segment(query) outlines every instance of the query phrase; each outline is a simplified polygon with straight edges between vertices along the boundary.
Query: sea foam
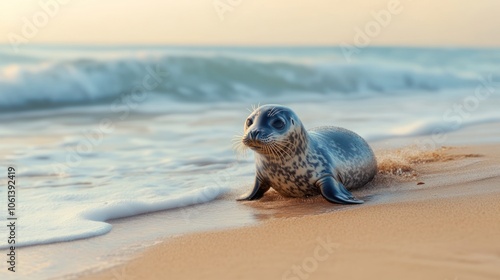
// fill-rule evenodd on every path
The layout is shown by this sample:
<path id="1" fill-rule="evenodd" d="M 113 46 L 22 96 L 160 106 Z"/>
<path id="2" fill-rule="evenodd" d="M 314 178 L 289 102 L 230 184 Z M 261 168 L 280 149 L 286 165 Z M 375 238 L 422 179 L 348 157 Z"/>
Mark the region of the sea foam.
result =
<path id="1" fill-rule="evenodd" d="M 101 202 L 82 204 L 77 201 L 84 199 L 84 196 L 67 194 L 63 197 L 56 194 L 44 196 L 47 202 L 43 210 L 30 207 L 26 207 L 18 216 L 18 230 L 20 238 L 15 242 L 17 247 L 68 241 L 97 236 L 107 233 L 112 229 L 112 225 L 107 222 L 108 220 L 134 216 L 146 213 L 183 207 L 209 202 L 227 192 L 229 188 L 219 187 L 206 187 L 175 195 L 145 199 L 120 199 Z M 64 199 L 66 203 L 62 204 L 49 202 L 57 199 L 58 200 Z M 185 218 L 189 218 L 190 208 L 185 208 Z M 0 249 L 12 246 L 2 241 Z M 71 201 L 74 201 L 74 206 L 71 206 Z M 6 230 L 2 228 L 2 232 Z"/>

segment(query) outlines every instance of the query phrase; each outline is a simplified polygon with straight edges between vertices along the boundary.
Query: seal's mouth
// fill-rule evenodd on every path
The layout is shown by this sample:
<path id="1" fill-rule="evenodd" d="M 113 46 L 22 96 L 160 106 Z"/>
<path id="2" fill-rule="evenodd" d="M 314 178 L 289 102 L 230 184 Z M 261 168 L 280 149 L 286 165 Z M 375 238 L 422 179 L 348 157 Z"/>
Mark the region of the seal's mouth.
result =
<path id="1" fill-rule="evenodd" d="M 244 145 L 252 150 L 257 153 L 265 155 L 269 154 L 269 148 L 266 146 L 269 146 L 269 143 L 265 142 L 255 139 L 247 139 L 243 140 L 243 142 Z"/>
<path id="2" fill-rule="evenodd" d="M 271 153 L 271 146 L 273 145 L 274 139 L 268 135 L 258 130 L 253 130 L 249 132 L 243 137 L 242 141 L 243 145 L 260 154 L 266 154 L 266 155 Z"/>
<path id="3" fill-rule="evenodd" d="M 247 139 L 242 139 L 242 143 L 247 147 L 257 153 L 267 157 L 276 158 L 281 158 L 285 156 L 290 154 L 289 148 L 280 143 L 268 138 L 264 140 L 256 139 Z"/>
<path id="4" fill-rule="evenodd" d="M 243 142 L 243 144 L 253 150 L 263 150 L 265 145 L 266 144 L 259 140 L 249 139 L 244 139 Z"/>

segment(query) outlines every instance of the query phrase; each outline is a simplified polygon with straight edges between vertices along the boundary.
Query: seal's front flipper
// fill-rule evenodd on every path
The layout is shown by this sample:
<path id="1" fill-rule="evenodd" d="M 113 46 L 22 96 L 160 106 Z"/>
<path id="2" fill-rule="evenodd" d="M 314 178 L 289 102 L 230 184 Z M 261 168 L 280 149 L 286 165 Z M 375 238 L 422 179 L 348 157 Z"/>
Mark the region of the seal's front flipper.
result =
<path id="1" fill-rule="evenodd" d="M 256 178 L 255 181 L 254 187 L 252 191 L 244 195 L 237 199 L 237 201 L 254 200 L 259 199 L 263 196 L 265 192 L 269 190 L 270 186 L 269 184 L 261 181 L 260 179 Z"/>
<path id="2" fill-rule="evenodd" d="M 360 204 L 364 202 L 364 201 L 356 199 L 345 187 L 343 184 L 336 180 L 331 176 L 325 176 L 317 181 L 316 184 L 318 186 L 323 197 L 330 202 L 334 203 L 345 204 Z"/>

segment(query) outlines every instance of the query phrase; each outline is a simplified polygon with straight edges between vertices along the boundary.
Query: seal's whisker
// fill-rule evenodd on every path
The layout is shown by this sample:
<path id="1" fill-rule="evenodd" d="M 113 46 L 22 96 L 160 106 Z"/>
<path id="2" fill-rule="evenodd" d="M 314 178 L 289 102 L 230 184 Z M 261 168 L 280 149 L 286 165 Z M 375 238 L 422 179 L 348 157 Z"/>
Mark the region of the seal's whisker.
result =
<path id="1" fill-rule="evenodd" d="M 265 152 L 265 153 L 269 154 L 270 152 L 272 155 L 272 151 L 268 148 L 270 147 L 266 145 L 267 146 L 263 146 L 265 147 L 263 148 Z"/>
<path id="2" fill-rule="evenodd" d="M 238 159 L 245 158 L 247 155 L 246 151 L 244 151 L 239 153 L 238 152 L 237 157 Z"/>
<path id="3" fill-rule="evenodd" d="M 290 149 L 286 149 L 287 147 L 280 144 L 281 143 L 276 143 L 277 147 L 280 148 L 282 152 L 283 152 L 290 157 L 291 157 L 291 154 L 290 153 L 294 152 Z"/>
<path id="4" fill-rule="evenodd" d="M 253 112 L 258 108 L 260 107 L 260 103 L 258 103 L 258 105 L 253 104 L 251 105 L 252 111 L 250 112 Z"/>
<path id="5" fill-rule="evenodd" d="M 275 107 L 274 107 L 269 114 L 269 116 L 272 116 L 270 117 L 274 116 L 282 111 L 282 110 Z M 272 111 L 272 115 L 271 113 Z"/>
<path id="6" fill-rule="evenodd" d="M 268 154 L 269 154 L 273 155 L 273 152 L 270 146 L 266 145 L 264 148 L 264 151 Z"/>
<path id="7" fill-rule="evenodd" d="M 246 109 L 251 113 L 253 113 L 258 107 L 257 105 L 253 104 L 252 104 L 249 106 L 251 107 Z"/>
<path id="8" fill-rule="evenodd" d="M 278 154 L 278 158 L 283 159 L 284 159 L 284 155 L 282 151 L 281 152 L 277 145 L 275 141 L 273 144 L 273 150 L 274 148 L 279 155 Z"/>
<path id="9" fill-rule="evenodd" d="M 269 148 L 272 152 L 272 156 L 274 157 L 278 156 L 276 153 L 276 151 L 274 147 L 274 143 L 271 143 L 269 146 Z"/>
<path id="10" fill-rule="evenodd" d="M 234 135 L 231 141 L 232 143 L 233 148 L 236 152 L 241 154 L 242 153 L 244 154 L 248 148 L 243 143 L 244 135 L 239 134 L 235 134 L 237 135 Z"/>
<path id="11" fill-rule="evenodd" d="M 238 137 L 240 138 L 235 138 L 230 141 L 233 143 L 238 143 L 243 142 L 241 141 L 245 138 L 242 137 Z"/>
<path id="12" fill-rule="evenodd" d="M 281 140 L 279 141 L 284 143 L 293 145 L 293 142 L 292 142 L 288 140 Z"/>
<path id="13" fill-rule="evenodd" d="M 233 148 L 237 155 L 240 156 L 245 157 L 247 155 L 248 147 L 247 147 L 241 142 L 237 143 L 236 142 L 233 146 Z"/>
<path id="14" fill-rule="evenodd" d="M 281 141 L 277 141 L 284 145 L 286 144 L 288 148 L 288 145 L 293 146 L 294 144 L 293 142 L 288 140 L 282 139 L 279 140 Z"/>
<path id="15" fill-rule="evenodd" d="M 232 146 L 236 149 L 237 148 L 246 148 L 246 146 L 241 142 L 234 142 Z"/>
<path id="16" fill-rule="evenodd" d="M 272 107 L 270 111 L 269 109 L 268 116 L 273 116 L 274 114 L 273 113 L 277 108 L 278 107 L 273 107 L 273 109 Z"/>
<path id="17" fill-rule="evenodd" d="M 235 138 L 230 141 L 234 144 L 238 144 L 243 142 L 244 137 L 237 137 L 239 138 Z"/>
<path id="18" fill-rule="evenodd" d="M 276 148 L 278 151 L 279 149 L 281 156 L 282 154 L 281 159 L 285 159 L 285 155 L 289 156 L 290 158 L 290 155 L 288 153 L 278 146 L 276 146 Z"/>
<path id="19" fill-rule="evenodd" d="M 244 144 L 240 142 L 236 142 L 232 144 L 233 148 L 234 149 L 238 149 L 242 147 L 239 147 L 243 145 Z"/>
<path id="20" fill-rule="evenodd" d="M 272 132 L 265 138 L 261 140 L 264 143 L 273 151 L 273 155 L 280 158 L 285 158 L 285 154 L 286 155 L 290 158 L 292 153 L 293 155 L 293 153 L 292 149 L 288 146 L 292 144 L 290 141 L 280 139 L 278 142 L 276 138 L 276 133 Z M 285 141 L 285 144 L 280 143 Z"/>
<path id="21" fill-rule="evenodd" d="M 266 138 L 273 140 L 271 141 L 276 141 L 276 134 L 273 132 L 271 132 Z"/>
<path id="22" fill-rule="evenodd" d="M 237 132 L 235 133 L 234 133 L 233 137 L 240 137 L 245 134 L 243 133 Z"/>
<path id="23" fill-rule="evenodd" d="M 271 145 L 270 146 L 274 152 L 273 153 L 276 158 L 282 158 L 281 154 L 276 148 L 275 143 L 271 143 L 273 144 Z"/>
<path id="24" fill-rule="evenodd" d="M 272 107 L 268 112 L 268 116 L 272 116 L 273 109 L 274 111 L 276 107 Z"/>
<path id="25" fill-rule="evenodd" d="M 281 144 L 282 148 L 287 151 L 291 153 L 292 155 L 293 153 L 293 147 L 292 149 L 291 144 Z"/>

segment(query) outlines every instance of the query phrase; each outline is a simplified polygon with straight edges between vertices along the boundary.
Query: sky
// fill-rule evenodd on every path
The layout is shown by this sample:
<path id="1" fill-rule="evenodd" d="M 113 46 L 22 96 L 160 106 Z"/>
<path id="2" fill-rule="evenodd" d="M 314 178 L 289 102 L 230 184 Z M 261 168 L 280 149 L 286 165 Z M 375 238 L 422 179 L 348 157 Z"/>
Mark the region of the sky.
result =
<path id="1" fill-rule="evenodd" d="M 500 0 L 336 0 L 51 0 L 0 0 L 0 44 L 22 39 L 24 43 L 112 44 L 239 45 L 359 45 L 442 46 L 500 47 Z"/>

